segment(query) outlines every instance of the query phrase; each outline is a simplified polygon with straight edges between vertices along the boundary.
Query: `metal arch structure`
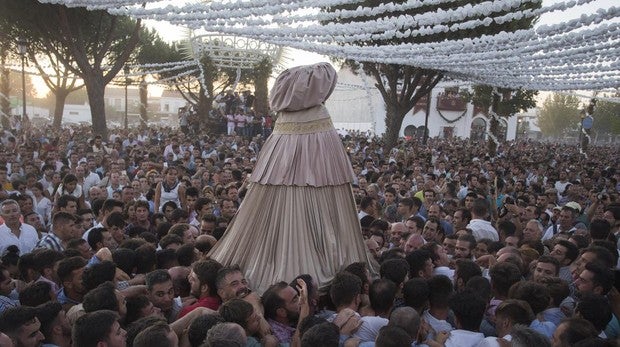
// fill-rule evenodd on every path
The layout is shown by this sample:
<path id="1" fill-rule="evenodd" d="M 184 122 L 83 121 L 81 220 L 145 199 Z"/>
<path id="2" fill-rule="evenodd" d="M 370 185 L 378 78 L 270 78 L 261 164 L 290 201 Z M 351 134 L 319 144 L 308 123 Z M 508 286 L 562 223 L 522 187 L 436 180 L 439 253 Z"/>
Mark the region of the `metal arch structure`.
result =
<path id="1" fill-rule="evenodd" d="M 189 56 L 194 60 L 198 60 L 205 54 L 210 57 L 217 68 L 231 68 L 244 70 L 253 68 L 254 65 L 267 58 L 271 61 L 275 68 L 282 63 L 284 56 L 284 48 L 278 45 L 273 44 L 253 39 L 237 36 L 233 36 L 216 33 L 197 34 L 190 33 L 188 44 L 185 48 Z"/>

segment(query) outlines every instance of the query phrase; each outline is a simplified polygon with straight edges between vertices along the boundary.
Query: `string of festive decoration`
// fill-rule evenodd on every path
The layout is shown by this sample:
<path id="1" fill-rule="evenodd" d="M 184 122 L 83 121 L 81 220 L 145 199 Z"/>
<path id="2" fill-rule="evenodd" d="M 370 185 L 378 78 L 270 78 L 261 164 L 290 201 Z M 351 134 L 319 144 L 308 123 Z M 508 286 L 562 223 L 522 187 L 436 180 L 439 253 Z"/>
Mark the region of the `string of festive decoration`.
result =
<path id="1" fill-rule="evenodd" d="M 520 10 L 522 5 L 536 0 L 495 0 L 473 5 L 467 4 L 451 10 L 427 12 L 408 16 L 400 14 L 423 5 L 419 0 L 383 4 L 376 7 L 359 6 L 349 9 L 330 12 L 319 9 L 362 2 L 353 0 L 281 0 L 236 0 L 189 4 L 181 6 L 168 6 L 158 1 L 148 1 L 148 6 L 144 7 L 134 0 L 51 0 L 55 3 L 67 3 L 71 6 L 98 6 L 135 17 L 168 20 L 225 34 L 238 35 L 271 43 L 364 62 L 374 62 L 409 65 L 442 71 L 448 76 L 505 87 L 520 87 L 549 90 L 576 89 L 603 89 L 620 85 L 618 61 L 620 42 L 620 7 L 611 6 L 561 23 L 473 38 L 414 44 L 356 46 L 353 42 L 381 38 L 389 39 L 427 35 L 450 30 L 459 31 L 493 23 L 502 23 L 590 4 L 592 0 L 565 1 L 535 9 Z M 317 21 L 362 17 L 371 18 L 366 20 L 317 25 Z M 449 0 L 431 0 L 423 3 L 436 5 Z"/>
<path id="2" fill-rule="evenodd" d="M 453 2 L 451 0 L 437 0 L 433 1 L 408 1 L 401 4 L 387 3 L 381 3 L 374 7 L 359 7 L 354 10 L 347 9 L 330 12 L 320 11 L 316 13 L 295 15 L 290 14 L 286 15 L 274 15 L 272 22 L 281 25 L 295 23 L 316 21 L 325 22 L 343 19 L 355 18 L 363 16 L 366 17 L 375 17 L 386 13 L 395 12 L 399 13 L 416 9 L 423 6 L 431 5 L 436 6 L 445 3 Z M 578 1 L 571 1 L 555 3 L 545 8 L 537 10 L 539 14 L 555 11 L 564 11 L 568 9 L 595 1 L 596 0 L 580 0 Z M 428 22 L 423 25 L 429 25 Z"/>
<path id="3" fill-rule="evenodd" d="M 408 63 L 401 60 L 386 58 L 384 58 L 384 62 L 403 63 Z M 406 59 L 412 60 L 417 58 L 418 60 L 421 55 L 419 50 L 414 54 L 418 55 L 415 57 L 411 57 Z M 416 60 L 415 64 L 418 65 L 424 65 L 424 63 Z M 367 54 L 366 56 L 362 57 L 361 56 L 355 57 L 360 59 L 367 58 Z M 435 56 L 433 59 L 436 61 L 436 60 L 440 60 L 440 57 Z M 431 68 L 437 65 L 429 64 L 428 67 Z M 513 52 L 512 54 L 518 56 L 517 52 Z M 389 47 L 385 47 L 385 50 L 390 49 Z M 461 65 L 465 66 L 468 64 L 464 63 Z M 405 54 L 411 54 L 409 53 L 405 51 Z M 476 58 L 480 60 L 479 56 Z M 579 34 L 575 34 L 576 37 Z M 563 65 L 566 62 L 562 62 Z M 602 29 L 605 30 L 605 28 Z M 502 78 L 501 75 L 500 78 Z"/>
<path id="4" fill-rule="evenodd" d="M 609 53 L 610 57 L 617 48 L 617 40 L 609 40 L 608 35 L 602 37 L 598 36 L 592 36 L 590 31 L 581 34 L 585 42 L 581 45 L 573 44 L 565 46 L 562 50 L 555 50 L 550 46 L 555 41 L 563 43 L 565 40 L 555 38 L 551 38 L 552 41 L 546 45 L 539 45 L 536 47 L 529 47 L 521 45 L 516 46 L 510 50 L 505 51 L 496 51 L 495 56 L 490 59 L 488 55 L 483 52 L 455 53 L 451 56 L 438 55 L 442 65 L 455 65 L 462 64 L 464 58 L 471 57 L 471 54 L 476 54 L 476 57 L 480 59 L 492 60 L 492 62 L 503 65 L 507 63 L 517 63 L 527 61 L 528 67 L 532 66 L 532 62 L 537 62 L 542 63 L 562 58 L 570 58 L 589 59 L 594 58 L 598 59 L 598 55 L 586 54 L 587 52 L 600 51 L 601 54 Z M 513 56 L 516 50 L 523 53 L 538 53 L 522 58 Z M 620 27 L 608 31 L 611 37 L 620 34 Z M 487 61 L 472 60 L 470 65 L 486 65 Z M 605 50 L 612 50 L 606 53 Z"/>
<path id="5" fill-rule="evenodd" d="M 380 38 L 387 39 L 402 36 L 404 34 L 398 34 L 396 30 L 390 30 L 388 26 L 395 26 L 404 27 L 409 22 L 401 23 L 401 21 L 390 19 L 380 23 L 385 26 L 371 25 L 362 23 L 352 24 L 333 24 L 324 26 L 311 26 L 307 28 L 292 28 L 288 27 L 280 28 L 265 28 L 253 26 L 242 27 L 229 27 L 224 25 L 216 26 L 214 25 L 206 26 L 210 30 L 236 35 L 251 36 L 262 40 L 292 38 L 298 40 L 300 36 L 305 40 L 310 36 L 315 42 L 347 42 L 352 37 L 357 41 L 361 41 L 375 38 L 370 33 L 385 31 Z M 615 18 L 620 10 L 620 8 L 612 7 L 610 9 L 588 16 L 572 20 L 567 23 L 563 23 L 551 26 L 541 26 L 538 30 L 538 38 L 541 38 L 559 29 L 564 32 L 570 29 L 573 30 L 581 26 L 588 25 L 595 21 Z M 416 30 L 412 30 L 409 34 L 426 35 L 434 34 L 448 30 L 444 25 L 435 29 L 429 28 L 424 28 Z M 366 33 L 364 37 L 359 36 L 355 36 L 359 30 Z M 531 38 L 531 30 L 528 29 L 529 34 L 527 38 Z M 489 19 L 486 19 L 486 25 L 490 24 Z M 430 44 L 436 45 L 441 43 L 434 42 Z M 509 16 L 514 16 L 517 14 L 509 14 Z M 350 27 L 353 25 L 358 25 L 358 27 Z"/>
<path id="6" fill-rule="evenodd" d="M 227 7 L 227 9 L 234 8 L 234 6 L 230 5 L 233 7 Z M 335 2 L 339 4 L 343 3 L 344 2 L 339 1 L 341 2 Z M 218 16 L 221 17 L 223 16 Z M 239 4 L 238 3 L 238 5 L 239 5 Z M 241 5 L 240 4 L 240 6 L 241 6 Z M 244 6 L 245 6 L 245 5 L 244 4 Z M 243 6 L 242 5 L 242 7 L 243 7 Z"/>
<path id="7" fill-rule="evenodd" d="M 229 20 L 219 20 L 223 23 L 201 23 L 204 27 L 208 26 L 209 30 L 239 35 L 243 35 L 247 32 L 247 28 L 253 28 L 252 32 L 263 36 L 280 37 L 301 37 L 322 42 L 337 42 L 341 43 L 374 40 L 388 40 L 394 38 L 401 38 L 431 35 L 449 31 L 456 31 L 464 29 L 472 29 L 478 26 L 489 25 L 493 22 L 493 18 L 487 17 L 483 20 L 474 20 L 455 24 L 450 26 L 443 24 L 466 19 L 470 16 L 474 18 L 486 13 L 485 9 L 490 9 L 491 13 L 503 11 L 506 7 L 510 9 L 517 9 L 523 1 L 530 2 L 536 2 L 540 0 L 495 0 L 495 2 L 487 2 L 474 6 L 477 10 L 467 11 L 466 7 L 448 11 L 428 12 L 414 16 L 404 15 L 382 18 L 360 22 L 342 23 L 329 23 L 325 25 L 314 24 L 303 27 L 273 27 L 258 25 L 254 25 L 246 19 L 239 23 L 227 23 Z M 525 10 L 507 14 L 497 20 L 501 22 L 521 17 L 531 17 L 537 15 L 532 11 Z M 408 28 L 420 27 L 420 29 L 412 30 Z M 242 26 L 231 26 L 235 24 Z"/>
<path id="8" fill-rule="evenodd" d="M 209 98 L 209 94 L 205 78 L 205 74 L 204 67 L 200 61 L 200 57 L 201 58 L 203 53 L 202 48 L 203 47 L 198 47 L 197 42 L 192 40 L 192 44 L 194 48 L 194 51 L 198 53 L 194 56 L 194 60 L 195 62 L 198 66 L 200 73 L 198 79 L 203 90 L 203 93 L 206 98 Z"/>
<path id="9" fill-rule="evenodd" d="M 597 96 L 588 95 L 579 93 L 572 91 L 557 91 L 556 93 L 569 96 L 573 96 L 581 98 L 593 98 L 602 101 L 614 103 L 620 103 L 620 98 L 616 97 L 612 97 L 596 95 Z M 610 91 L 611 93 L 616 92 L 614 91 Z"/>
<path id="10" fill-rule="evenodd" d="M 129 15 L 138 18 L 146 18 L 164 20 L 172 22 L 171 18 L 157 17 L 174 14 L 184 14 L 186 19 L 206 20 L 211 19 L 252 16 L 258 16 L 271 15 L 286 12 L 291 12 L 311 8 L 327 8 L 342 5 L 358 3 L 364 0 L 322 0 L 308 1 L 286 0 L 282 1 L 274 0 L 254 0 L 252 1 L 241 1 L 215 2 L 188 4 L 178 7 L 170 5 L 159 8 L 146 8 L 111 6 L 106 9 L 111 13 L 117 15 Z"/>
<path id="11" fill-rule="evenodd" d="M 289 35 L 302 36 L 306 39 L 313 39 L 317 42 L 330 42 L 351 43 L 370 40 L 388 40 L 394 38 L 400 39 L 410 37 L 439 34 L 448 31 L 470 30 L 480 26 L 487 26 L 493 23 L 502 24 L 513 20 L 536 17 L 548 13 L 569 8 L 576 4 L 575 2 L 568 4 L 560 3 L 538 9 L 529 9 L 513 12 L 495 17 L 488 17 L 482 19 L 475 19 L 451 25 L 443 24 L 457 21 L 461 21 L 469 17 L 478 17 L 482 11 L 486 16 L 490 13 L 504 11 L 506 7 L 511 7 L 502 0 L 489 8 L 488 2 L 472 6 L 471 11 L 466 11 L 459 8 L 446 11 L 429 12 L 412 16 L 402 16 L 395 18 L 387 18 L 376 20 L 377 23 L 368 22 L 340 24 L 329 24 L 325 26 L 317 25 L 304 28 L 297 28 Z M 258 24 L 245 19 L 243 23 L 226 20 L 226 25 L 238 25 L 253 26 Z M 208 26 L 213 30 L 217 30 L 217 24 L 206 22 L 203 26 Z M 515 0 L 514 4 L 518 7 L 523 3 L 519 0 Z M 273 31 L 281 32 L 283 28 L 274 28 Z M 411 30 L 412 26 L 421 28 L 416 30 Z M 476 12 L 478 7 L 484 10 Z M 588 2 L 594 0 L 584 0 Z M 367 31 L 372 28 L 372 32 Z"/>
<path id="12" fill-rule="evenodd" d="M 365 101 L 367 102 L 368 101 L 366 96 L 362 96 L 346 98 L 331 96 L 329 100 L 332 102 L 335 101 L 342 102 L 346 102 L 359 101 L 357 102 Z M 374 114 L 369 111 L 368 114 Z"/>
<path id="13" fill-rule="evenodd" d="M 416 44 L 406 43 L 389 46 L 372 47 L 347 45 L 341 46 L 329 45 L 283 38 L 265 37 L 259 34 L 245 33 L 255 38 L 260 38 L 278 44 L 293 46 L 296 48 L 316 51 L 326 54 L 336 54 L 340 56 L 347 54 L 362 55 L 369 58 L 377 56 L 387 56 L 394 57 L 407 56 L 411 59 L 418 59 L 425 54 L 430 55 L 448 54 L 456 52 L 468 53 L 483 52 L 489 55 L 498 53 L 491 48 L 495 46 L 506 47 L 506 51 L 512 50 L 510 45 L 534 43 L 541 45 L 549 45 L 541 40 L 547 39 L 554 35 L 567 35 L 566 41 L 574 42 L 580 32 L 567 34 L 565 33 L 583 28 L 600 21 L 614 19 L 620 12 L 620 8 L 613 7 L 599 13 L 562 23 L 549 26 L 542 26 L 537 29 L 524 29 L 508 33 L 504 32 L 494 35 L 485 35 L 475 38 Z M 617 28 L 617 23 L 602 25 L 594 30 L 598 31 L 601 35 L 605 35 L 608 30 Z M 415 55 L 411 58 L 410 54 L 415 51 Z"/>
<path id="14" fill-rule="evenodd" d="M 308 38 L 313 37 L 320 37 L 324 39 L 328 36 L 341 36 L 347 42 L 361 41 L 372 39 L 381 39 L 393 37 L 399 38 L 413 36 L 414 31 L 407 29 L 414 27 L 434 27 L 437 32 L 444 30 L 447 23 L 459 22 L 469 18 L 487 16 L 484 22 L 488 25 L 494 20 L 488 16 L 494 13 L 512 11 L 508 14 L 497 18 L 497 23 L 501 24 L 506 21 L 516 18 L 532 17 L 544 12 L 528 10 L 520 11 L 516 10 L 525 3 L 532 2 L 540 2 L 540 0 L 492 0 L 473 5 L 469 4 L 452 9 L 431 11 L 414 15 L 389 16 L 382 18 L 360 22 L 340 23 L 331 22 L 325 25 L 313 24 L 303 27 L 297 27 L 295 35 Z M 261 18 L 257 19 L 242 17 L 237 20 L 232 20 L 228 18 L 224 20 L 220 19 L 212 21 L 206 20 L 201 24 L 217 31 L 217 26 L 231 26 L 235 25 L 250 26 L 265 26 L 267 29 L 271 22 Z M 460 28 L 471 28 L 485 24 L 481 21 L 477 20 L 457 24 L 450 30 L 454 31 Z M 405 11 L 404 6 L 394 6 L 393 12 Z M 273 28 L 273 31 L 278 32 L 282 31 L 281 22 L 278 28 Z M 312 23 L 320 22 L 321 18 L 315 18 Z M 372 32 L 367 31 L 372 27 Z M 549 7 L 542 10 L 547 11 Z M 372 34 L 379 32 L 383 34 Z"/>
<path id="15" fill-rule="evenodd" d="M 451 124 L 456 122 L 460 120 L 467 114 L 467 110 L 463 111 L 458 117 L 452 120 L 449 119 L 445 116 L 443 114 L 439 108 L 437 106 L 436 109 L 440 116 L 446 123 Z"/>
<path id="16" fill-rule="evenodd" d="M 171 72 L 174 71 L 187 68 L 194 67 L 195 62 L 189 62 L 183 65 L 173 66 L 173 67 L 156 70 L 143 71 L 139 72 L 132 73 L 125 75 L 128 77 L 137 77 L 147 75 L 153 75 Z"/>
<path id="17" fill-rule="evenodd" d="M 131 68 L 138 69 L 153 68 L 166 67 L 173 66 L 184 65 L 188 64 L 188 61 L 183 60 L 185 61 L 180 61 L 161 63 L 140 64 L 138 64 L 130 65 Z"/>

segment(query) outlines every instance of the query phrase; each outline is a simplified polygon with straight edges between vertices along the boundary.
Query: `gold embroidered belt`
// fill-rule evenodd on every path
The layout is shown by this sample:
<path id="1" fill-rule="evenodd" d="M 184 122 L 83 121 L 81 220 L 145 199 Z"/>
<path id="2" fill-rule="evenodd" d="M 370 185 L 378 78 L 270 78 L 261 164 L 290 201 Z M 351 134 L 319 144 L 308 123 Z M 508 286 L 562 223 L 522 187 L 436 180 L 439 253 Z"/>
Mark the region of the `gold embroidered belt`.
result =
<path id="1" fill-rule="evenodd" d="M 276 121 L 273 131 L 274 134 L 307 134 L 312 133 L 329 131 L 334 129 L 334 127 L 331 118 L 325 118 L 321 119 L 308 122 L 288 122 L 282 123 Z"/>

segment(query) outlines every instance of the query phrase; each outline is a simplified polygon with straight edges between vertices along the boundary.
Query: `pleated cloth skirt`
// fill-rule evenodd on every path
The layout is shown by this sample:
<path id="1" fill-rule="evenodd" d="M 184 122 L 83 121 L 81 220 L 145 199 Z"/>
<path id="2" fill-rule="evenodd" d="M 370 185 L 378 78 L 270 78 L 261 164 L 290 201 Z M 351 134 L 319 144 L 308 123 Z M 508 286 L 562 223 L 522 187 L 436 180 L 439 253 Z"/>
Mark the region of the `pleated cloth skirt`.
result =
<path id="1" fill-rule="evenodd" d="M 350 162 L 330 119 L 325 117 L 326 112 L 322 106 L 307 116 L 304 111 L 291 114 L 281 114 L 272 134 L 262 148 L 244 200 L 223 236 L 210 252 L 209 256 L 225 265 L 238 264 L 244 271 L 252 289 L 262 294 L 269 286 L 279 281 L 289 282 L 300 274 L 310 274 L 320 286 L 328 284 L 336 273 L 349 264 L 361 261 L 368 262 L 371 272 L 378 272 L 377 265 L 367 251 L 362 235 L 351 186 L 353 173 Z"/>

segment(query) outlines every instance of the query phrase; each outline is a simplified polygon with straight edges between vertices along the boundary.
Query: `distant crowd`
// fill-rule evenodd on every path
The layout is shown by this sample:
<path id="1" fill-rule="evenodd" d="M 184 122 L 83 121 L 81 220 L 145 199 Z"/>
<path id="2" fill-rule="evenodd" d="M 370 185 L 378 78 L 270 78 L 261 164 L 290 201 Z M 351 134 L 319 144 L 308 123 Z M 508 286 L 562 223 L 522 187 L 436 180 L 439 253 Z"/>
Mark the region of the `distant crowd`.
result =
<path id="1" fill-rule="evenodd" d="M 0 131 L 0 346 L 314 346 L 618 346 L 620 305 L 618 268 L 620 227 L 620 152 L 617 146 L 594 146 L 582 154 L 578 146 L 524 140 L 499 144 L 497 156 L 487 156 L 485 144 L 463 139 L 400 140 L 396 147 L 386 152 L 381 138 L 352 133 L 341 137 L 355 172 L 352 190 L 358 209 L 362 234 L 372 262 L 377 261 L 379 273 L 370 273 L 367 262 L 344 264 L 330 284 L 316 283 L 312 274 L 300 274 L 296 278 L 276 279 L 268 290 L 259 294 L 246 279 L 242 268 L 208 259 L 209 251 L 222 235 L 244 199 L 252 169 L 274 121 L 265 117 L 255 120 L 245 102 L 229 103 L 223 95 L 216 116 L 227 129 L 220 135 L 204 135 L 194 129 L 189 110 L 178 128 L 112 129 L 105 138 L 80 125 L 57 130 L 28 127 Z"/>

